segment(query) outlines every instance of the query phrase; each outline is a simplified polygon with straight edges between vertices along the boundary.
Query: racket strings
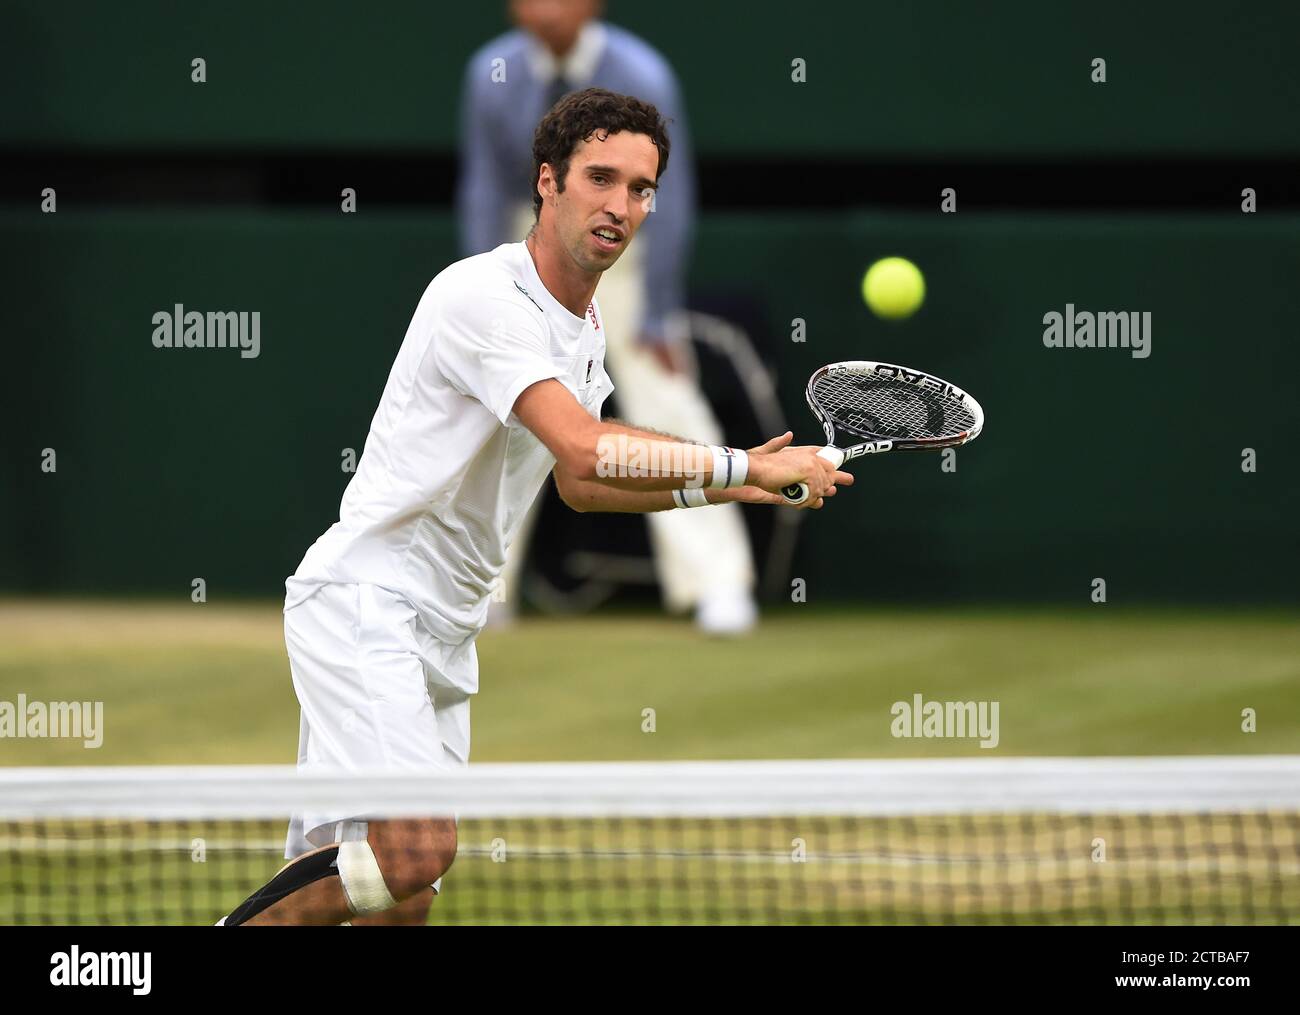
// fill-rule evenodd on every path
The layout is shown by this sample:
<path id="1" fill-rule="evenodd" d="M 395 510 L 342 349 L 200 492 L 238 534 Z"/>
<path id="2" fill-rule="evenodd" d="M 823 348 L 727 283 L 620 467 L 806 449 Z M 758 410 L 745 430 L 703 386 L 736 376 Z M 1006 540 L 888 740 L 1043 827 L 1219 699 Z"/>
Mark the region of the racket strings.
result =
<path id="1" fill-rule="evenodd" d="M 824 375 L 813 384 L 813 396 L 838 428 L 863 436 L 896 439 L 932 439 L 952 436 L 970 428 L 975 422 L 975 417 L 962 399 L 949 393 L 940 393 L 891 378 L 863 374 L 842 373 Z"/>

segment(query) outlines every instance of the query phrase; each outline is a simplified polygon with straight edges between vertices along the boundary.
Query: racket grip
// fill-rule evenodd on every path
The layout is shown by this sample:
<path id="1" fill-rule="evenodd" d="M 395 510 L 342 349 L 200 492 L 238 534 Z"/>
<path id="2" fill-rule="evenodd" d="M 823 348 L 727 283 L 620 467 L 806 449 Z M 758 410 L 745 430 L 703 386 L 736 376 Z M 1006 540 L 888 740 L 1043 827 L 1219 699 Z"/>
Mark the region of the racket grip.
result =
<path id="1" fill-rule="evenodd" d="M 801 482 L 785 487 L 782 491 L 782 496 L 789 505 L 800 505 L 808 499 L 809 489 L 806 483 Z M 818 456 L 828 461 L 837 469 L 844 463 L 844 452 L 840 449 L 829 445 L 824 447 L 818 452 Z"/>

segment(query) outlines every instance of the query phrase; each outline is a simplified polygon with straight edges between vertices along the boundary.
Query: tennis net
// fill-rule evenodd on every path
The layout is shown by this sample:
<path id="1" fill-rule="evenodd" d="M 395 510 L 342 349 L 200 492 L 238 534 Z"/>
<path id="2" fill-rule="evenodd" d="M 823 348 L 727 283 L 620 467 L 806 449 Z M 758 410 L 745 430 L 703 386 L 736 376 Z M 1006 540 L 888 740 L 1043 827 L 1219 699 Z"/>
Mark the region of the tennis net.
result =
<path id="1" fill-rule="evenodd" d="M 283 867 L 286 818 L 290 813 L 335 811 L 373 819 L 456 814 L 459 851 L 430 913 L 430 923 L 626 924 L 1015 923 L 1300 923 L 1300 757 L 1259 757 L 560 764 L 485 764 L 450 773 L 305 777 L 282 767 L 0 769 L 0 924 L 212 924 Z"/>

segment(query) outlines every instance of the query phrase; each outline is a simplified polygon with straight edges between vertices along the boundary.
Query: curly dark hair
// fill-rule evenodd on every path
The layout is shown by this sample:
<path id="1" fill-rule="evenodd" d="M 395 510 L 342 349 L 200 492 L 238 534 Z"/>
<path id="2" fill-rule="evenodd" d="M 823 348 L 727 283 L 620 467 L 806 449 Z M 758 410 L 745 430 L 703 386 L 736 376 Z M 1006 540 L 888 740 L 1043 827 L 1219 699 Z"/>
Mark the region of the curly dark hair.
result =
<path id="1" fill-rule="evenodd" d="M 667 168 L 670 146 L 665 121 L 655 106 L 634 97 L 599 88 L 588 88 L 565 96 L 544 115 L 535 132 L 533 142 L 533 200 L 535 217 L 539 216 L 543 200 L 536 187 L 541 165 L 548 162 L 553 168 L 558 190 L 563 193 L 571 157 L 580 142 L 587 141 L 600 130 L 610 134 L 625 132 L 644 134 L 650 137 L 658 150 L 657 182 Z"/>

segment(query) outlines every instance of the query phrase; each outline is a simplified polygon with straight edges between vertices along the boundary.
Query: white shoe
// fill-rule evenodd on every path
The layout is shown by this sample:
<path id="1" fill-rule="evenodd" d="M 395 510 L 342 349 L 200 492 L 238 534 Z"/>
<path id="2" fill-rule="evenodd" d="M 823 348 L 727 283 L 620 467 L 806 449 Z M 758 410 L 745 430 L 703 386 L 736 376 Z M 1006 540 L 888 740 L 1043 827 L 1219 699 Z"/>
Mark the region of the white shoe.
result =
<path id="1" fill-rule="evenodd" d="M 737 636 L 748 632 L 755 627 L 758 617 L 757 605 L 749 591 L 723 590 L 704 595 L 699 601 L 696 608 L 696 625 L 703 633 L 715 636 Z"/>

